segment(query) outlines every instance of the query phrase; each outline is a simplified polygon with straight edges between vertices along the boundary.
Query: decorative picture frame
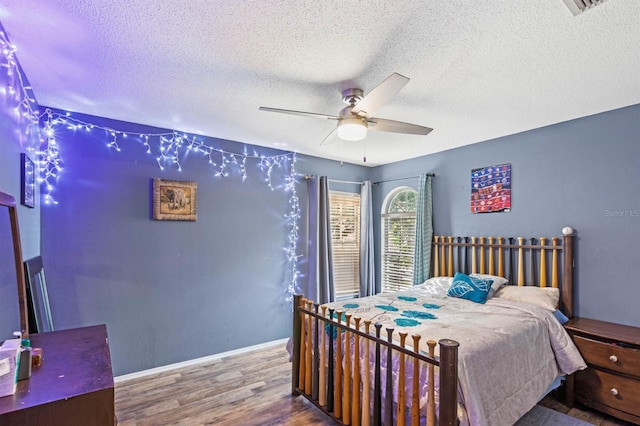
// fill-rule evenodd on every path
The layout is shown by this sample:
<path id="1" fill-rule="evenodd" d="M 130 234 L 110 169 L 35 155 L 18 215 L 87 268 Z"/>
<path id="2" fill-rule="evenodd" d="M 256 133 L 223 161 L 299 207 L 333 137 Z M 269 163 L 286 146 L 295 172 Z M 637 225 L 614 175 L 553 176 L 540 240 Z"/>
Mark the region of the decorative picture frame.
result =
<path id="1" fill-rule="evenodd" d="M 484 167 L 471 170 L 471 213 L 511 212 L 511 164 L 501 164 L 497 165 Z"/>
<path id="2" fill-rule="evenodd" d="M 180 181 L 155 178 L 153 180 L 153 220 L 160 220 L 187 221 L 196 221 L 197 217 L 197 183 L 192 181 Z"/>
<path id="3" fill-rule="evenodd" d="M 21 153 L 21 204 L 31 208 L 35 208 L 35 200 L 36 196 L 35 185 L 35 164 L 25 153 Z"/>

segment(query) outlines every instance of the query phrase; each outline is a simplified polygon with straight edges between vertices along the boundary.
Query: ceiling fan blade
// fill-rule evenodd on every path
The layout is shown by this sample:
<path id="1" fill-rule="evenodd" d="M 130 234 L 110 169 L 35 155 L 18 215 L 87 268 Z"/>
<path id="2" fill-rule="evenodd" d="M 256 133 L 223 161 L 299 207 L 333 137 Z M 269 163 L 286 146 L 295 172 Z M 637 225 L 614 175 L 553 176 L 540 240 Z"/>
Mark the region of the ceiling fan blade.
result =
<path id="1" fill-rule="evenodd" d="M 352 113 L 362 116 L 369 117 L 385 105 L 408 83 L 410 79 L 398 73 L 393 73 L 377 86 L 358 102 L 352 110 Z"/>
<path id="2" fill-rule="evenodd" d="M 433 129 L 428 127 L 392 120 L 376 118 L 370 118 L 368 121 L 368 126 L 370 130 L 389 132 L 422 135 L 428 135 Z"/>
<path id="3" fill-rule="evenodd" d="M 328 145 L 338 140 L 337 135 L 338 128 L 336 127 L 335 129 L 326 136 L 320 144 L 320 146 L 321 146 L 326 143 Z"/>
<path id="4" fill-rule="evenodd" d="M 264 107 L 259 107 L 259 110 L 264 111 L 274 112 L 295 115 L 320 118 L 333 120 L 337 120 L 340 118 L 337 116 L 323 114 L 300 111 L 281 109 L 276 108 Z"/>

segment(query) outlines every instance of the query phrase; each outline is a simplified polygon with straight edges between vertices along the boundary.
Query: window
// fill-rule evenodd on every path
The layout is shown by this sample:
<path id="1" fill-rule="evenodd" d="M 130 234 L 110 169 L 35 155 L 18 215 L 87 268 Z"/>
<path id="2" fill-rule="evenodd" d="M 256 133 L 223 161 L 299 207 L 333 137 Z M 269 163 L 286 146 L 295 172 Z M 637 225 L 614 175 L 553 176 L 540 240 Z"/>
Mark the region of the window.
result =
<path id="1" fill-rule="evenodd" d="M 410 188 L 404 187 L 396 190 L 388 195 L 383 206 L 382 219 L 382 292 L 402 290 L 413 285 L 413 274 L 414 258 L 417 191 Z"/>
<path id="2" fill-rule="evenodd" d="M 359 260 L 360 230 L 360 195 L 355 193 L 349 193 L 334 191 L 330 191 L 330 214 L 332 241 L 333 261 L 335 295 L 338 300 L 357 296 L 359 291 Z"/>

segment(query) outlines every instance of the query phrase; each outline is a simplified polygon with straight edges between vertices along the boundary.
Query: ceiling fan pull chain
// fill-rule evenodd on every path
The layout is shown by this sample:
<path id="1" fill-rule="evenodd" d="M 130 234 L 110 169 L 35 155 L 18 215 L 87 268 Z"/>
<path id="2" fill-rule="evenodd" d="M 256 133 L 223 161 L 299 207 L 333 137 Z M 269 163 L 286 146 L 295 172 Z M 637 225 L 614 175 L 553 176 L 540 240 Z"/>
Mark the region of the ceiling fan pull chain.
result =
<path id="1" fill-rule="evenodd" d="M 366 139 L 364 142 L 364 151 L 363 162 L 366 163 Z"/>

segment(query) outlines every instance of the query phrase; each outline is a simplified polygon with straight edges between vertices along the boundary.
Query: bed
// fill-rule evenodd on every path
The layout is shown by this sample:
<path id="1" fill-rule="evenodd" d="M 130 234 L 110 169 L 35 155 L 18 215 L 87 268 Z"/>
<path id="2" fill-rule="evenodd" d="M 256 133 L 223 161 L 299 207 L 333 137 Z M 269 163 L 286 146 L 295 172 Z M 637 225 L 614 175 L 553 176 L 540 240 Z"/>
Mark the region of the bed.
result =
<path id="1" fill-rule="evenodd" d="M 299 295 L 294 298 L 292 361 L 292 394 L 303 396 L 338 422 L 345 425 L 440 424 L 511 425 L 526 412 L 565 375 L 587 366 L 560 323 L 573 315 L 573 229 L 565 227 L 562 238 L 502 238 L 435 236 L 433 241 L 431 278 L 422 284 L 403 291 L 320 305 Z"/>

